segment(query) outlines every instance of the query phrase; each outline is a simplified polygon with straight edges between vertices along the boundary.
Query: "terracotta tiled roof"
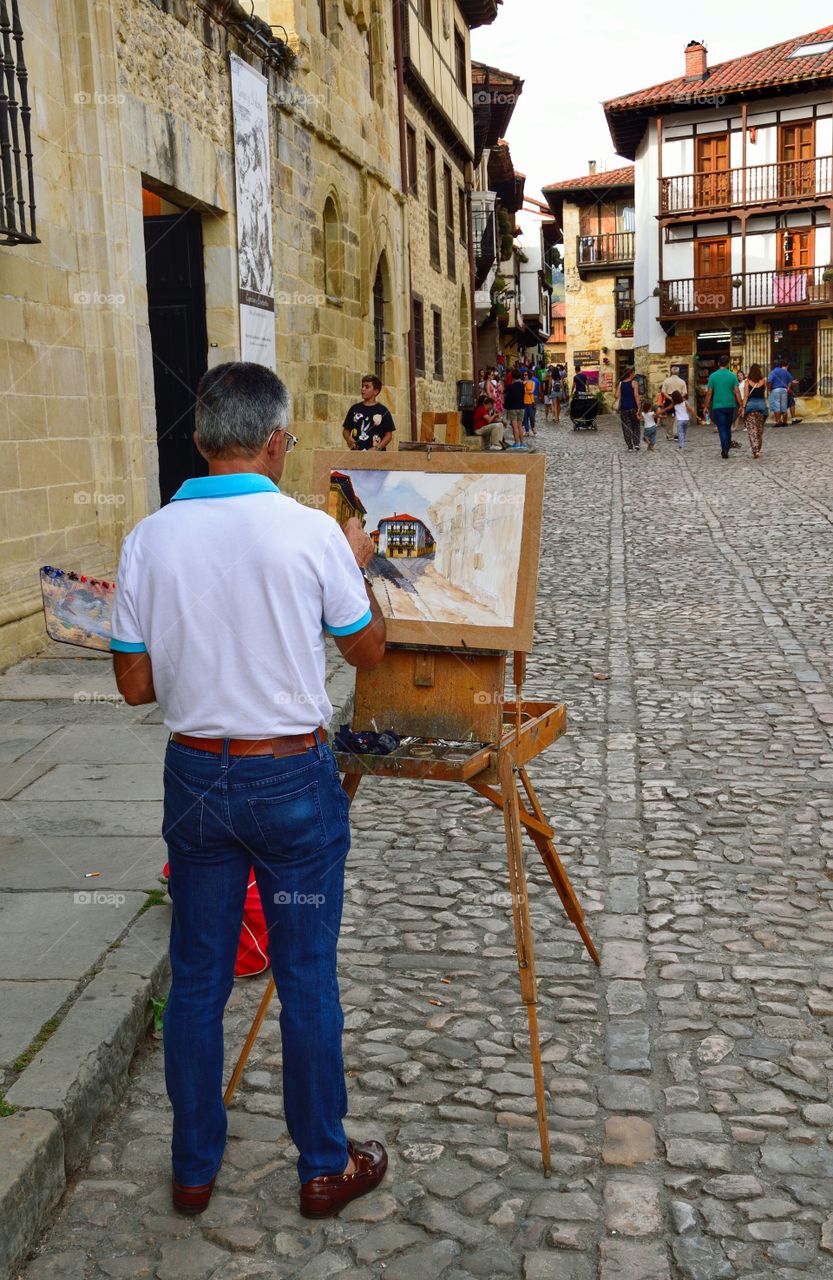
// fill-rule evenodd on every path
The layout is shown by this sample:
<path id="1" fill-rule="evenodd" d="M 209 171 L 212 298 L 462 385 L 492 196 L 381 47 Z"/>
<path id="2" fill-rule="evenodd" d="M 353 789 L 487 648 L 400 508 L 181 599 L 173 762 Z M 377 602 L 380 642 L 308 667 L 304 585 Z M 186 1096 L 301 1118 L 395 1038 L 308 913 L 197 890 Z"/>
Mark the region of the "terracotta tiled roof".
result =
<path id="1" fill-rule="evenodd" d="M 604 102 L 605 111 L 671 102 L 679 95 L 696 94 L 701 84 L 705 93 L 733 92 L 799 81 L 814 80 L 824 76 L 833 77 L 833 51 L 794 58 L 789 55 L 799 47 L 833 40 L 833 24 L 808 34 L 794 37 L 780 44 L 709 67 L 706 81 L 689 81 L 684 75 L 648 88 Z"/>
<path id="2" fill-rule="evenodd" d="M 759 97 L 768 89 L 833 79 L 833 51 L 795 57 L 789 55 L 802 46 L 824 43 L 833 39 L 833 24 L 809 33 L 793 37 L 776 45 L 708 67 L 708 76 L 702 80 L 690 80 L 683 74 L 673 79 L 607 101 L 603 104 L 614 144 L 619 153 L 632 157 L 644 130 L 644 123 L 652 108 L 663 106 L 678 110 L 690 108 L 693 98 L 699 95 L 722 95 L 727 98 L 756 91 Z"/>
<path id="3" fill-rule="evenodd" d="M 544 192 L 553 191 L 565 192 L 574 190 L 634 186 L 634 165 L 627 165 L 617 169 L 585 175 L 577 178 L 555 182 L 547 185 L 542 188 Z"/>

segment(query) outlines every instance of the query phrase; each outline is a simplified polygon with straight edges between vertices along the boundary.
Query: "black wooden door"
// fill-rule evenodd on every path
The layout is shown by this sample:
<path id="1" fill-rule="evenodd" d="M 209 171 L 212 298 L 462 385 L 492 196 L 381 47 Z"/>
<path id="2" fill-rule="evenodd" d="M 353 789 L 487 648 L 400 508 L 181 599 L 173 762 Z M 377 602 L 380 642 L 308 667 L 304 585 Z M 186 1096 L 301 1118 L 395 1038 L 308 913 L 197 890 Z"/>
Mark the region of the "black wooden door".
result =
<path id="1" fill-rule="evenodd" d="M 201 221 L 198 213 L 189 212 L 179 215 L 144 218 L 149 320 L 153 360 L 161 504 L 167 503 L 185 479 L 206 474 L 207 466 L 193 444 L 195 391 L 200 378 L 207 366 L 207 343 Z"/>

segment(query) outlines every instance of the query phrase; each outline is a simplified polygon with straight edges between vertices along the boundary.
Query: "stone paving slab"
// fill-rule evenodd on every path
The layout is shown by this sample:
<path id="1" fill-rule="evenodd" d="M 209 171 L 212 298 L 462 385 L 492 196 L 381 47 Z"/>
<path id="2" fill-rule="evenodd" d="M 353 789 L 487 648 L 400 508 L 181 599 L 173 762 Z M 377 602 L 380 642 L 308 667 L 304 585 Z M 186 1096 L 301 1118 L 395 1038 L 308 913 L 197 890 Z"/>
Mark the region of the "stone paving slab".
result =
<path id="1" fill-rule="evenodd" d="M 526 692 L 567 702 L 570 732 L 531 768 L 566 864 L 606 963 L 601 974 L 588 962 L 533 851 L 529 861 L 554 1177 L 542 1179 L 530 1082 L 526 1017 L 519 998 L 500 818 L 461 788 L 367 781 L 354 801 L 340 964 L 352 1135 L 386 1140 L 392 1161 L 384 1187 L 330 1223 L 308 1223 L 297 1216 L 294 1153 L 282 1119 L 280 1036 L 274 1012 L 265 1021 L 230 1117 L 230 1140 L 212 1208 L 199 1222 L 175 1218 L 167 1199 L 169 1120 L 159 1042 L 149 1039 L 136 1057 L 124 1101 L 98 1128 L 94 1146 L 24 1280 L 85 1280 L 128 1275 L 219 1280 L 250 1276 L 464 1280 L 505 1276 L 542 1280 L 830 1280 L 833 1276 L 833 1109 L 829 1097 L 833 1062 L 833 705 L 827 700 L 833 687 L 833 432 L 800 428 L 766 433 L 762 463 L 753 464 L 745 448 L 723 463 L 713 433 L 694 428 L 685 453 L 661 440 L 655 453 L 625 454 L 618 425 L 607 419 L 596 436 L 548 426 L 538 434 L 550 464 L 536 630 Z M 265 981 L 236 984 L 226 1012 L 228 1071 L 244 1039 Z M 68 723 L 97 726 L 103 706 L 67 703 Z M 102 827 L 137 821 L 136 803 L 125 817 L 102 813 Z M 91 806 L 67 804 L 73 833 Z"/>
<path id="2" fill-rule="evenodd" d="M 143 893 L 96 889 L 95 882 L 88 882 L 84 889 L 43 893 L 0 893 L 0 973 L 6 979 L 28 982 L 44 979 L 80 979 L 127 927 L 146 899 Z"/>
<path id="3" fill-rule="evenodd" d="M 168 736 L 167 728 L 161 726 L 125 722 L 122 714 L 123 706 L 112 708 L 112 723 L 91 725 L 81 723 L 69 725 L 50 734 L 38 726 L 28 727 L 31 734 L 38 739 L 23 757 L 23 763 L 27 763 L 29 758 L 38 763 L 50 764 L 70 762 L 76 765 L 91 763 L 116 765 L 149 763 L 159 765 L 163 759 Z M 13 726 L 6 730 L 11 745 L 22 731 L 23 726 Z M 4 737 L 0 730 L 0 759 L 2 755 Z"/>
<path id="4" fill-rule="evenodd" d="M 158 887 L 158 879 L 167 858 L 166 847 L 157 829 L 156 834 L 145 837 L 125 837 L 79 836 L 57 831 L 47 840 L 28 833 L 0 837 L 0 865 L 5 890 L 39 890 L 48 884 L 51 889 L 148 890 Z M 86 879 L 87 872 L 99 872 L 93 879 Z"/>
<path id="5" fill-rule="evenodd" d="M 50 980 L 35 982 L 17 982 L 0 980 L 0 1004 L 3 1014 L 0 1024 L 0 1067 L 9 1067 L 14 1061 L 30 1044 L 46 1021 L 54 1016 L 75 989 L 75 982 L 71 980 L 64 981 Z"/>

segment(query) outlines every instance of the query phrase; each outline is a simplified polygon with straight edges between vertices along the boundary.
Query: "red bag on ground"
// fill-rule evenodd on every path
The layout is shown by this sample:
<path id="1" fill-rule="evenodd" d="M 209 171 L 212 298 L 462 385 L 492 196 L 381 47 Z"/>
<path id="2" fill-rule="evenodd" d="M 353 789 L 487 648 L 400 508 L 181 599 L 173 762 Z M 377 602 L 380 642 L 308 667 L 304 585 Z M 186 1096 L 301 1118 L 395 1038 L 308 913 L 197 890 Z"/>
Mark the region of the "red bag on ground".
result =
<path id="1" fill-rule="evenodd" d="M 254 872 L 251 872 L 244 907 L 243 921 L 234 970 L 235 977 L 252 976 L 262 973 L 269 967 L 268 932 Z M 166 863 L 162 874 L 168 879 L 170 866 Z"/>

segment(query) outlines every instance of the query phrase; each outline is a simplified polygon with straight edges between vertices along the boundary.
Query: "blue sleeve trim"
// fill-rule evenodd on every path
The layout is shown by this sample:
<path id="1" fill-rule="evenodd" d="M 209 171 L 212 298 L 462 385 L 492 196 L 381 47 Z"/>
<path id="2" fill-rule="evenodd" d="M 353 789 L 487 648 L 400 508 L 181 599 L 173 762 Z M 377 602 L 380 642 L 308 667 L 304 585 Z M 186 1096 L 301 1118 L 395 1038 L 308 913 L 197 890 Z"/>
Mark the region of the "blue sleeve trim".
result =
<path id="1" fill-rule="evenodd" d="M 323 626 L 328 633 L 334 636 L 343 636 L 352 634 L 364 628 L 372 619 L 372 613 L 369 608 L 364 615 L 357 621 L 350 625 L 339 627 L 332 627 L 324 621 Z"/>
<path id="2" fill-rule="evenodd" d="M 111 638 L 110 643 L 110 650 L 115 652 L 134 653 L 146 653 L 147 649 L 144 643 L 122 641 L 115 638 Z"/>

